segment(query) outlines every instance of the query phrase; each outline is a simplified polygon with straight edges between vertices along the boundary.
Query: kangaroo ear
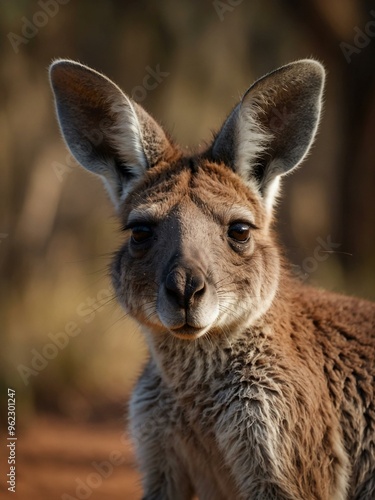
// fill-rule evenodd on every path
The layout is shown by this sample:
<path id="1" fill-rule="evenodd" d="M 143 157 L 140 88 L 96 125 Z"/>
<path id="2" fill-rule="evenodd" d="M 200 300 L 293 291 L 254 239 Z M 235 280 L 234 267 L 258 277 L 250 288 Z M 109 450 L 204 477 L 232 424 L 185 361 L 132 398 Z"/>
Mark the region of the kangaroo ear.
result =
<path id="1" fill-rule="evenodd" d="M 162 128 L 148 115 L 144 109 L 125 95 L 116 85 L 103 75 L 79 63 L 67 60 L 58 60 L 50 66 L 50 79 L 55 98 L 58 119 L 62 133 L 68 147 L 75 158 L 84 168 L 102 177 L 113 201 L 117 208 L 135 182 L 143 175 L 146 169 L 151 167 L 163 158 L 170 145 Z"/>
<path id="2" fill-rule="evenodd" d="M 255 187 L 261 195 L 268 210 L 271 210 L 279 186 L 279 178 L 299 165 L 309 150 L 317 130 L 320 115 L 325 72 L 321 64 L 313 60 L 302 60 L 284 66 L 256 81 L 247 91 L 241 101 L 230 114 L 213 143 L 211 153 L 213 160 L 223 162 L 233 169 L 248 183 Z"/>

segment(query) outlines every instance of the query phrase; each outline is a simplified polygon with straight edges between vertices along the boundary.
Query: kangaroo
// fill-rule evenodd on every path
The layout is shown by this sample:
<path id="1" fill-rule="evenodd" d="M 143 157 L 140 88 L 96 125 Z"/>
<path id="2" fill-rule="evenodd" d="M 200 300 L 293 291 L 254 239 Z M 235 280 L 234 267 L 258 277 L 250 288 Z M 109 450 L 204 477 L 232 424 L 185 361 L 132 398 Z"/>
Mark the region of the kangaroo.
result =
<path id="1" fill-rule="evenodd" d="M 210 145 L 197 154 L 184 155 L 152 117 L 104 75 L 71 60 L 57 60 L 49 70 L 62 134 L 72 154 L 83 167 L 101 177 L 116 208 L 123 230 L 123 244 L 110 267 L 115 293 L 127 313 L 138 321 L 148 344 L 150 358 L 132 394 L 129 411 L 131 431 L 142 476 L 143 500 L 190 500 L 196 495 L 200 500 L 375 499 L 375 416 L 374 393 L 375 357 L 375 303 L 323 291 L 304 285 L 292 276 L 272 229 L 273 212 L 282 177 L 300 165 L 310 148 L 320 119 L 325 72 L 321 64 L 309 59 L 287 64 L 255 82 L 230 114 Z"/>

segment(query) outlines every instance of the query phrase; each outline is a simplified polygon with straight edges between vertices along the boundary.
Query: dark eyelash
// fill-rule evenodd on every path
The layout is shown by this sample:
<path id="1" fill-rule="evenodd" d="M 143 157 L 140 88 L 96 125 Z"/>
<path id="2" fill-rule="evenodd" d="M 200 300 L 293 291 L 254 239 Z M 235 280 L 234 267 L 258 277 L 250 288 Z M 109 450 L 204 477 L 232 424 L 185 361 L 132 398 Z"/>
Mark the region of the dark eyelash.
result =
<path id="1" fill-rule="evenodd" d="M 156 226 L 156 222 L 147 220 L 138 219 L 136 220 L 135 220 L 130 223 L 123 225 L 121 228 L 122 231 L 126 231 L 131 230 L 137 227 L 142 226 L 147 226 L 153 228 Z"/>
<path id="2" fill-rule="evenodd" d="M 241 223 L 247 224 L 252 230 L 259 230 L 260 228 L 250 221 L 241 219 L 236 219 L 232 221 L 231 221 L 230 225 L 236 224 L 238 223 L 242 224 Z"/>

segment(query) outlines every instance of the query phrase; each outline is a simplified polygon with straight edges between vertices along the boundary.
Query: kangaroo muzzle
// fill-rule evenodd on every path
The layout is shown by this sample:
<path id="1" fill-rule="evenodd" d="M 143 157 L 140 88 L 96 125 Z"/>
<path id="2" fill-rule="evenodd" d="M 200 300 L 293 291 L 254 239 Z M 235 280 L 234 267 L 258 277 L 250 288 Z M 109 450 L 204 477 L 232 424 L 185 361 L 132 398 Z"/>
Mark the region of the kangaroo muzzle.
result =
<path id="1" fill-rule="evenodd" d="M 204 266 L 200 266 L 197 262 L 187 259 L 182 259 L 173 263 L 167 271 L 165 278 L 160 285 L 159 290 L 157 304 L 157 312 L 160 320 L 171 332 L 177 336 L 185 338 L 192 338 L 203 335 L 217 318 L 219 313 L 218 306 L 218 300 L 215 288 L 208 278 L 208 273 L 204 271 Z"/>

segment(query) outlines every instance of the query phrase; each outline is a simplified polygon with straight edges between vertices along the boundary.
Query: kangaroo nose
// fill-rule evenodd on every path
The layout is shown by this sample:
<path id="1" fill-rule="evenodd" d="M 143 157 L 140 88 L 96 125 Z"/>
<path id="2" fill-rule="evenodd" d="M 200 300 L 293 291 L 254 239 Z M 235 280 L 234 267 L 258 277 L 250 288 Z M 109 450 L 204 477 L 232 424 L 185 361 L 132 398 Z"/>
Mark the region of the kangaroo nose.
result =
<path id="1" fill-rule="evenodd" d="M 168 274 L 165 282 L 165 286 L 168 296 L 176 302 L 181 308 L 186 308 L 191 307 L 198 298 L 204 294 L 206 287 L 204 276 L 200 271 L 193 272 L 186 269 L 176 268 Z"/>

